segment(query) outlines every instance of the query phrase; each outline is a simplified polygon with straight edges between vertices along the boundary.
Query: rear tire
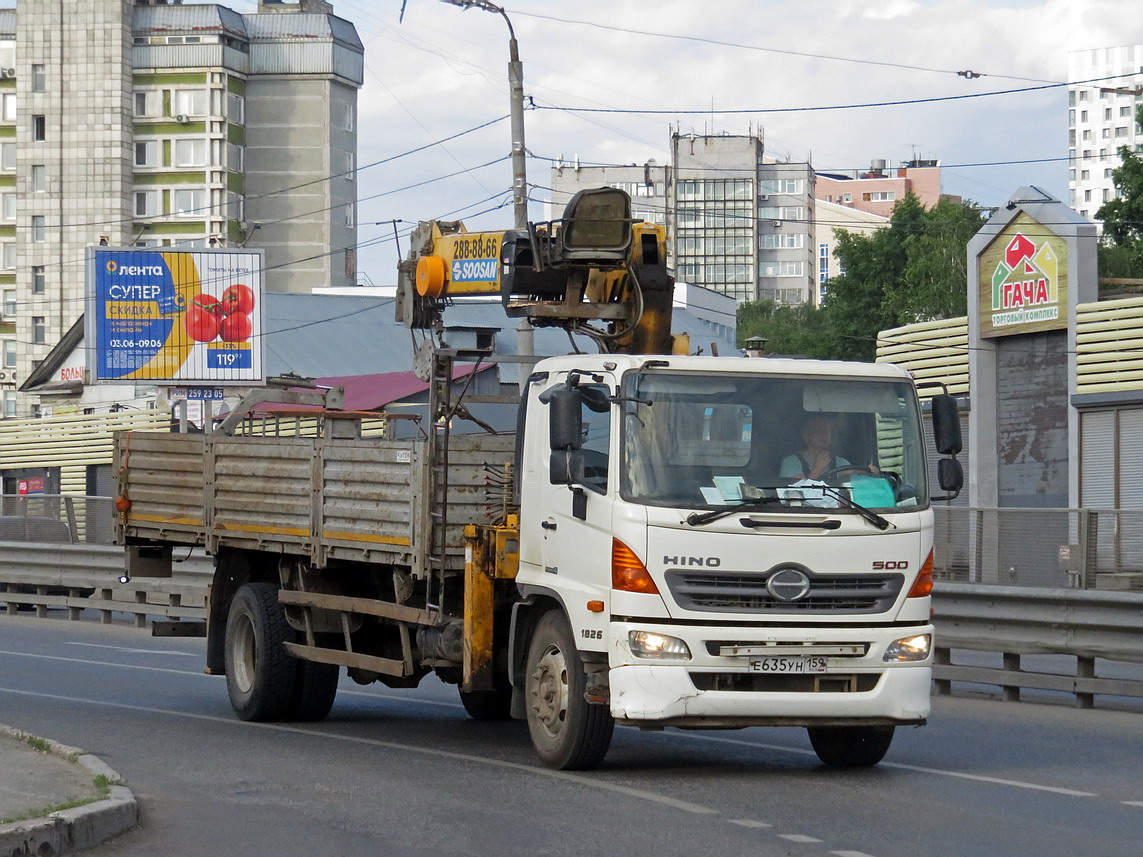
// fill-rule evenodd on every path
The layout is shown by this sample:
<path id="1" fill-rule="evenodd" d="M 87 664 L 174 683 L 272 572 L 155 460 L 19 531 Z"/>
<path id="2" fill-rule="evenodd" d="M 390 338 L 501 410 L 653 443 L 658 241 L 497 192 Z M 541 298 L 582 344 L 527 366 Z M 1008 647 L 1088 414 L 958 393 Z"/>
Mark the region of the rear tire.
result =
<path id="1" fill-rule="evenodd" d="M 895 726 L 873 726 L 869 727 L 808 727 L 807 731 L 814 750 L 823 763 L 832 767 L 870 767 L 879 763 L 885 755 L 893 739 Z"/>
<path id="2" fill-rule="evenodd" d="M 336 665 L 298 659 L 294 659 L 296 663 L 296 683 L 291 701 L 286 714 L 286 719 L 299 722 L 315 722 L 323 720 L 327 717 L 334 703 L 337 693 L 340 670 Z"/>
<path id="3" fill-rule="evenodd" d="M 614 721 L 607 706 L 587 703 L 584 696 L 586 680 L 583 665 L 566 618 L 558 610 L 551 610 L 541 617 L 533 633 L 529 647 L 525 685 L 528 726 L 536 752 L 548 766 L 561 770 L 589 770 L 598 766 L 609 748 L 614 727 Z"/>
<path id="4" fill-rule="evenodd" d="M 292 637 L 283 608 L 277 601 L 278 587 L 272 583 L 245 583 L 235 594 L 228 612 L 225 641 L 225 659 L 228 693 L 232 707 L 239 718 L 246 721 L 270 722 L 282 720 L 288 713 L 298 685 L 296 660 L 287 654 L 283 644 Z"/>
<path id="5" fill-rule="evenodd" d="M 480 721 L 499 721 L 511 719 L 512 687 L 507 687 L 481 691 L 459 692 L 460 699 L 466 711 L 472 719 Z"/>

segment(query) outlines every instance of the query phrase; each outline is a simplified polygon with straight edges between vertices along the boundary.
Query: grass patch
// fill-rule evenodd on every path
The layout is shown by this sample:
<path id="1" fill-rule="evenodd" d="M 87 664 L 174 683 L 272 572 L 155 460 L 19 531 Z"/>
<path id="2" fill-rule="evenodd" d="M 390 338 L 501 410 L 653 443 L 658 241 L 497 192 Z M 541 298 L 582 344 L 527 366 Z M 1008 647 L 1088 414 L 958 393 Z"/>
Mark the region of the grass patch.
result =
<path id="1" fill-rule="evenodd" d="M 42 738 L 31 736 L 27 736 L 25 739 L 28 744 L 34 749 L 41 752 L 50 752 L 50 746 L 49 742 Z"/>
<path id="2" fill-rule="evenodd" d="M 109 797 L 112 783 L 106 775 L 100 774 L 93 777 L 93 784 L 96 794 L 92 797 L 77 799 L 30 811 L 17 816 L 5 817 L 0 817 L 0 825 L 30 820 L 45 817 L 53 813 L 78 807 L 104 800 Z M 35 738 L 28 738 L 27 742 L 36 749 L 46 752 L 48 745 L 43 739 Z"/>

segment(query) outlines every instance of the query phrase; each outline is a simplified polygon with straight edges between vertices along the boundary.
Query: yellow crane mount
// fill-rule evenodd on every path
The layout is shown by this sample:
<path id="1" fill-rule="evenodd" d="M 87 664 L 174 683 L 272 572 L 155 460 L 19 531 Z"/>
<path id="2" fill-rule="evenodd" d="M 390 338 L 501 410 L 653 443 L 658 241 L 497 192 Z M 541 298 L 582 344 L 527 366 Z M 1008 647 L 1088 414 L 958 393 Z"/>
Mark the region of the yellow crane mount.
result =
<path id="1" fill-rule="evenodd" d="M 438 325 L 443 311 L 452 298 L 500 295 L 508 317 L 526 317 L 534 326 L 557 326 L 595 338 L 604 353 L 668 354 L 672 352 L 671 323 L 673 280 L 666 269 L 666 233 L 663 227 L 647 223 L 632 223 L 629 195 L 613 187 L 579 191 L 569 202 L 560 220 L 530 225 L 526 230 L 469 233 L 460 222 L 433 221 L 419 224 L 412 234 L 412 251 L 399 265 L 397 318 L 410 328 L 432 328 Z"/>

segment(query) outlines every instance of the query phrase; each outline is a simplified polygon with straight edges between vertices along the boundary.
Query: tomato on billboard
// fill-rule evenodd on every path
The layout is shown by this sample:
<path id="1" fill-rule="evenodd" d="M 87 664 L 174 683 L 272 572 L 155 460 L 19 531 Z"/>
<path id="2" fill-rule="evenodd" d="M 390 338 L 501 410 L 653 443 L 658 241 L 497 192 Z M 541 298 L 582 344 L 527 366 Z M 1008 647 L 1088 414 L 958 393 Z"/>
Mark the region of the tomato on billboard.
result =
<path id="1" fill-rule="evenodd" d="M 92 374 L 96 381 L 198 382 L 256 384 L 263 380 L 262 339 L 262 250 L 155 251 L 97 247 L 89 253 L 87 334 L 94 346 Z"/>

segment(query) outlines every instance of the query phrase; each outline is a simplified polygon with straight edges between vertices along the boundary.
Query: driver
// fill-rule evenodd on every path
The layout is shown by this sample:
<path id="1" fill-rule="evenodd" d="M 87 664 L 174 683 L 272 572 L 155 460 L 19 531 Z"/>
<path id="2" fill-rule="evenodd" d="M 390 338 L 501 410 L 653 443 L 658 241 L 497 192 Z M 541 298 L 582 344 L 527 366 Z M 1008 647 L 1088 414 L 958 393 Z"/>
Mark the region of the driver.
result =
<path id="1" fill-rule="evenodd" d="M 792 483 L 805 479 L 822 480 L 823 475 L 832 470 L 850 465 L 846 458 L 834 454 L 831 450 L 833 439 L 833 424 L 831 418 L 823 414 L 814 414 L 806 418 L 802 425 L 801 435 L 803 443 L 802 449 L 797 453 L 786 456 L 780 466 L 779 477 Z"/>

